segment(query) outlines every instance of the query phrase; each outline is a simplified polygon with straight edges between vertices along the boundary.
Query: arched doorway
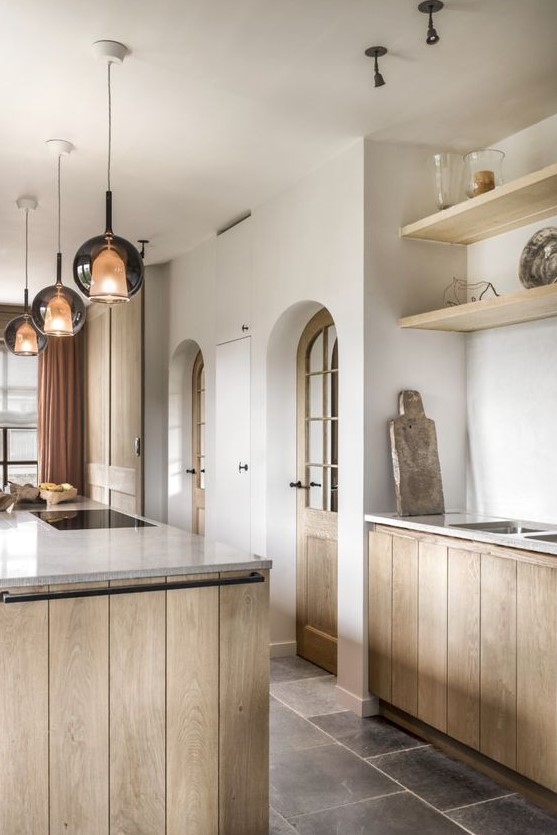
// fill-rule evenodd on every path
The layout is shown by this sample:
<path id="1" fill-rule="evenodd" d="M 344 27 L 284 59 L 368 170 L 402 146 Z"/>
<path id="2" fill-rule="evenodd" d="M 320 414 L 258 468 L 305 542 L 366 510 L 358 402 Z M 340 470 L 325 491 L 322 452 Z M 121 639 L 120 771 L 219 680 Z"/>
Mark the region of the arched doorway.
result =
<path id="1" fill-rule="evenodd" d="M 192 467 L 187 471 L 193 476 L 192 493 L 192 531 L 204 536 L 205 530 L 205 367 L 202 353 L 199 349 L 194 362 L 192 372 Z"/>
<path id="2" fill-rule="evenodd" d="M 296 633 L 298 654 L 336 675 L 337 665 L 337 546 L 338 474 L 338 343 L 334 321 L 327 309 L 321 309 L 307 324 L 300 338 L 297 355 L 297 480 L 293 485 L 297 490 L 297 560 Z"/>

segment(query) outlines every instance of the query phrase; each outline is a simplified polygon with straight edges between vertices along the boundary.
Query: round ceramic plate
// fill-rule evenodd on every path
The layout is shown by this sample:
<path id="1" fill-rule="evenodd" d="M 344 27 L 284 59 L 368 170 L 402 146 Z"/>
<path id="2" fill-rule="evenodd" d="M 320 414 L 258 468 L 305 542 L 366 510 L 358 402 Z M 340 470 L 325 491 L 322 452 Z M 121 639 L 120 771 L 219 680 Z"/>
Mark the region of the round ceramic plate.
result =
<path id="1" fill-rule="evenodd" d="M 522 284 L 528 288 L 550 284 L 557 281 L 557 227 L 546 227 L 535 233 L 527 243 L 522 252 L 519 263 L 519 277 Z"/>

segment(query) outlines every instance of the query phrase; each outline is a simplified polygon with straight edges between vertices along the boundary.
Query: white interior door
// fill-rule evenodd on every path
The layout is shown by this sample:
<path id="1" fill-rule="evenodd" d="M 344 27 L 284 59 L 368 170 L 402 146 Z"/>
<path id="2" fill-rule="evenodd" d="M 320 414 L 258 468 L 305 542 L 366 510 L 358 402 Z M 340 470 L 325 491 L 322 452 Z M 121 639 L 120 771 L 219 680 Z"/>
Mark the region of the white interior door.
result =
<path id="1" fill-rule="evenodd" d="M 216 435 L 215 534 L 216 539 L 249 552 L 251 545 L 250 492 L 251 473 L 250 465 L 250 337 L 217 345 L 216 357 Z"/>

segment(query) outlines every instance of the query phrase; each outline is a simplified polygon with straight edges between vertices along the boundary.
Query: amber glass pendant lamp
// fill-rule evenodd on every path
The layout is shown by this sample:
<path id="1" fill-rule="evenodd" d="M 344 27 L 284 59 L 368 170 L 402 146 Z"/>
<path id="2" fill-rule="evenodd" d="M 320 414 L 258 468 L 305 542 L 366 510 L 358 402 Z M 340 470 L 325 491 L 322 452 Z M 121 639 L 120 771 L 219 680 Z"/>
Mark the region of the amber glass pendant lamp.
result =
<path id="1" fill-rule="evenodd" d="M 113 41 L 104 40 L 93 43 L 93 48 L 98 57 L 107 62 L 108 71 L 108 157 L 106 203 L 106 226 L 104 234 L 89 239 L 80 247 L 74 258 L 73 272 L 74 280 L 82 293 L 92 301 L 110 304 L 128 301 L 140 288 L 143 282 L 144 268 L 140 254 L 130 242 L 114 234 L 112 227 L 111 154 L 112 115 L 111 96 L 111 67 L 113 63 L 122 63 L 128 51 L 124 45 Z"/>
<path id="2" fill-rule="evenodd" d="M 70 153 L 73 149 L 73 144 L 64 140 L 49 140 L 47 144 L 50 150 L 57 154 L 57 200 L 58 204 L 57 217 L 58 246 L 56 276 L 56 283 L 41 290 L 35 297 L 32 304 L 32 318 L 37 328 L 47 336 L 68 337 L 76 335 L 82 328 L 85 322 L 85 306 L 83 300 L 77 292 L 70 288 L 65 287 L 62 282 L 61 223 L 61 157 Z"/>
<path id="3" fill-rule="evenodd" d="M 12 319 L 7 325 L 4 332 L 4 342 L 9 351 L 18 356 L 36 356 L 45 349 L 47 342 L 46 336 L 37 329 L 29 312 L 28 297 L 28 236 L 29 212 L 35 210 L 37 206 L 37 202 L 34 198 L 22 197 L 17 200 L 18 208 L 25 211 L 25 275 L 24 308 L 23 314 Z"/>

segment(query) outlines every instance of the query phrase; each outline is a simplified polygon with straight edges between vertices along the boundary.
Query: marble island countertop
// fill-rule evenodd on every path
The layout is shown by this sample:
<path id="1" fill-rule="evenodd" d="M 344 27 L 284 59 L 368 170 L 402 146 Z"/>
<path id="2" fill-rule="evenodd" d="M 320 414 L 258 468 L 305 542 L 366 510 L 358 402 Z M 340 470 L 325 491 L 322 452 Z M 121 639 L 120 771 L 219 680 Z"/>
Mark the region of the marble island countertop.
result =
<path id="1" fill-rule="evenodd" d="M 557 522 L 531 522 L 520 519 L 512 519 L 490 516 L 473 512 L 459 511 L 448 511 L 443 515 L 435 515 L 402 517 L 394 513 L 372 513 L 364 515 L 365 521 L 379 525 L 384 525 L 438 535 L 454 537 L 508 547 L 549 555 L 557 556 Z M 518 532 L 512 533 L 504 531 L 505 523 L 513 524 L 517 523 Z M 483 530 L 476 528 L 459 527 L 463 525 L 483 525 L 492 526 L 492 530 Z M 539 535 L 540 537 L 555 534 L 555 541 L 533 538 Z"/>
<path id="2" fill-rule="evenodd" d="M 268 569 L 272 565 L 271 561 L 175 527 L 154 523 L 147 527 L 137 527 L 79 530 L 59 530 L 35 515 L 32 511 L 70 512 L 74 510 L 88 510 L 105 509 L 106 505 L 87 499 L 79 498 L 52 508 L 36 505 L 0 513 L 0 588 L 45 585 L 53 583 L 76 583 L 225 571 Z"/>

